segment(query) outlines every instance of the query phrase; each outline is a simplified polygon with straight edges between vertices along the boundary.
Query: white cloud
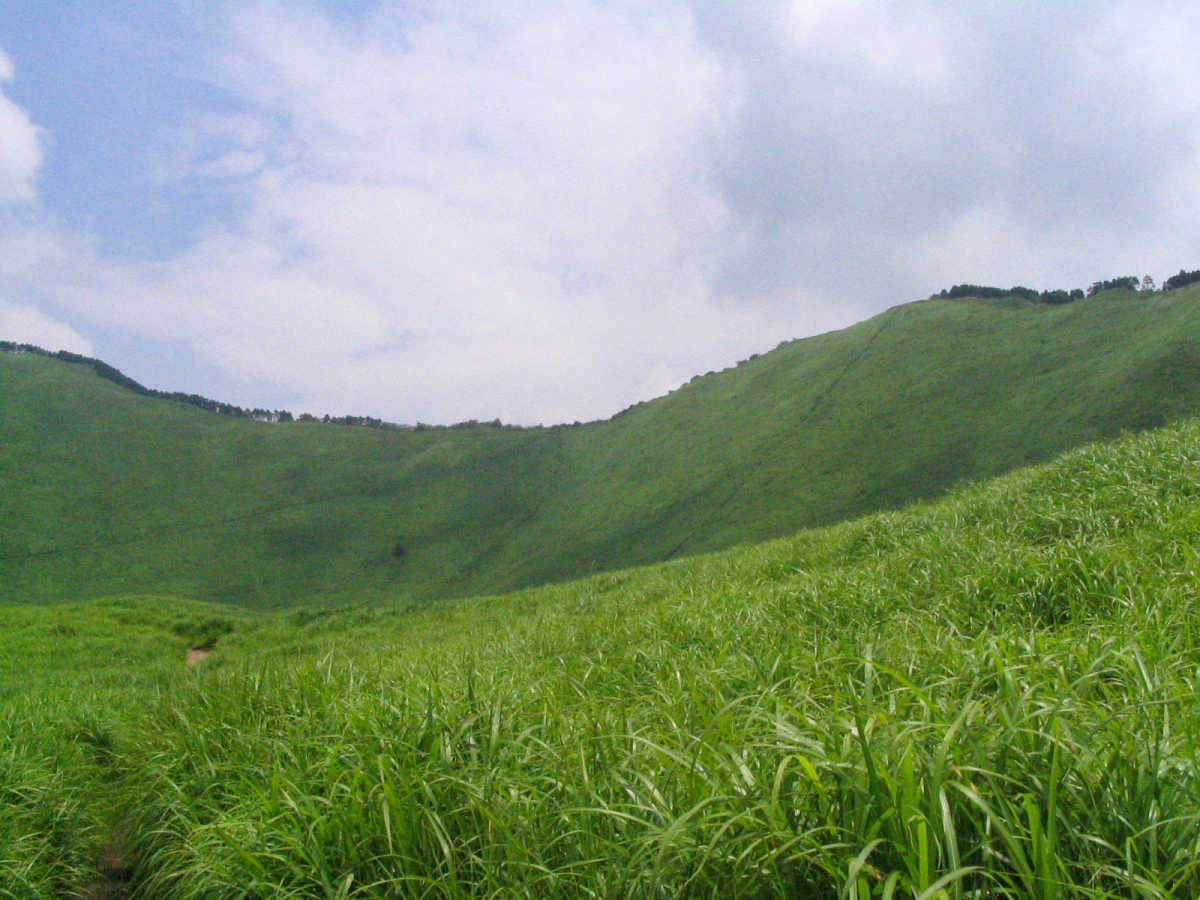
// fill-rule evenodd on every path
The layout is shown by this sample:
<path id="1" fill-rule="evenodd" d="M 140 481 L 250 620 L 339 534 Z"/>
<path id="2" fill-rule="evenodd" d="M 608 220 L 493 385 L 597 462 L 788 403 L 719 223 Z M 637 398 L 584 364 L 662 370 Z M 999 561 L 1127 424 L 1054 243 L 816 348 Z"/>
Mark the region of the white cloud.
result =
<path id="1" fill-rule="evenodd" d="M 25 112 L 0 93 L 0 204 L 29 202 L 36 199 L 35 180 L 42 160 L 38 131 Z M 50 350 L 63 349 L 85 354 L 93 352 L 92 344 L 67 323 L 44 312 L 33 304 L 6 299 L 0 295 L 0 340 L 32 344 Z M 27 253 L 36 244 L 36 234 L 10 224 L 6 230 L 4 220 L 0 220 L 0 251 L 4 255 L 4 269 L 19 275 L 18 280 L 27 285 L 41 274 L 36 261 L 41 256 L 41 252 Z M 14 67 L 6 54 L 0 50 L 0 85 L 14 78 Z"/>
<path id="2" fill-rule="evenodd" d="M 790 337 L 827 329 L 962 280 L 1070 288 L 1127 271 L 1161 276 L 1196 261 L 1200 142 L 1193 86 L 1200 74 L 1188 40 L 1200 23 L 1161 4 L 1113 3 L 1091 18 L 1052 6 L 982 7 L 939 2 L 866 4 L 858 0 L 757 4 L 661 2 L 441 3 L 428 0 L 337 22 L 305 4 L 234 4 L 211 48 L 215 81 L 236 103 L 186 114 L 150 151 L 154 185 L 234 199 L 220 227 L 201 223 L 194 244 L 168 260 L 138 261 L 104 254 L 99 239 L 41 222 L 0 230 L 0 295 L 161 342 L 183 340 L 234 379 L 268 379 L 299 408 L 441 422 L 477 418 L 548 422 L 600 416 Z M 3 162 L 10 145 L 0 142 L 0 199 L 31 198 L 40 155 L 33 125 L 6 126 L 0 104 L 0 126 L 33 140 L 25 162 Z M 0 56 L 0 81 L 12 67 Z"/>
<path id="3" fill-rule="evenodd" d="M 1128 270 L 1163 272 L 1184 263 L 1200 235 L 1195 221 L 1199 104 L 1192 90 L 1200 65 L 1186 47 L 1200 26 L 1200 17 L 1173 4 L 1117 2 L 1086 16 L 1070 5 L 1022 4 L 1017 7 L 939 2 L 862 4 L 830 0 L 816 4 L 768 5 L 752 14 L 730 4 L 696 4 L 704 38 L 721 48 L 724 64 L 742 66 L 747 100 L 723 149 L 721 171 L 735 220 L 753 229 L 744 252 L 723 278 L 730 291 L 752 289 L 782 305 L 794 303 L 799 288 L 867 312 L 965 280 L 1017 280 L 1043 287 L 1072 287 Z"/>
<path id="4" fill-rule="evenodd" d="M 989 283 L 997 283 L 1005 287 L 1039 280 L 1046 273 L 1038 271 L 1040 263 L 1038 248 L 1032 244 L 1031 237 L 1006 208 L 980 206 L 971 208 L 939 228 L 918 236 L 905 251 L 913 269 L 924 272 L 930 284 L 938 284 L 948 287 L 953 283 L 977 281 L 971 271 L 985 273 Z"/>
<path id="5" fill-rule="evenodd" d="M 268 4 L 236 13 L 221 66 L 227 85 L 255 102 L 261 127 L 215 125 L 223 154 L 206 162 L 202 151 L 183 147 L 192 175 L 245 178 L 246 215 L 233 228 L 213 230 L 186 253 L 160 264 L 109 261 L 63 234 L 43 233 L 40 247 L 55 260 L 37 266 L 41 289 L 88 318 L 158 339 L 186 338 L 206 357 L 237 376 L 269 378 L 290 387 L 301 404 L 436 421 L 495 417 L 528 422 L 608 415 L 663 384 L 663 370 L 688 372 L 760 347 L 761 321 L 717 305 L 707 286 L 721 256 L 728 217 L 702 148 L 725 128 L 732 107 L 717 69 L 681 8 L 645 13 L 581 3 L 562 3 L 513 15 L 505 4 L 451 8 L 411 21 L 385 20 L 364 31 Z"/>
<path id="6" fill-rule="evenodd" d="M 93 351 L 93 345 L 69 325 L 48 316 L 32 305 L 10 303 L 0 300 L 0 339 L 17 343 L 28 343 L 51 351 L 67 350 L 89 356 Z"/>
<path id="7" fill-rule="evenodd" d="M 32 200 L 35 196 L 35 179 L 42 161 L 41 149 L 37 130 L 25 112 L 0 92 L 0 203 Z M 10 59 L 0 49 L 0 85 L 14 78 L 14 70 Z"/>

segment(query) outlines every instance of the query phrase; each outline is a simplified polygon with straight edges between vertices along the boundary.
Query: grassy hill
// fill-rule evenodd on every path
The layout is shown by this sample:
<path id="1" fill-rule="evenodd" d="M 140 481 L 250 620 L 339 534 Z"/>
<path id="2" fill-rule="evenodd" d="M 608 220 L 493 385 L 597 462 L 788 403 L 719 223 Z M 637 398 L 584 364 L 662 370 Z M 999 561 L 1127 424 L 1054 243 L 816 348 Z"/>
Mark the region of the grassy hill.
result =
<path id="1" fill-rule="evenodd" d="M 368 606 L 270 611 L 147 596 L 0 608 L 0 897 L 127 896 L 144 898 L 431 897 L 1167 898 L 1200 896 L 1200 690 L 1200 420 L 1071 451 L 1053 462 L 954 491 L 946 498 L 765 543 L 498 596 L 440 602 L 417 608 Z M 188 643 L 216 639 L 214 654 L 192 671 L 181 664 Z"/>
<path id="2" fill-rule="evenodd" d="M 1200 285 L 1150 297 L 1116 290 L 1060 307 L 975 300 L 933 300 L 900 306 L 849 329 L 791 343 L 602 422 L 556 428 L 475 428 L 396 431 L 234 419 L 131 392 L 80 367 L 28 354 L 0 354 L 0 601 L 52 601 L 132 592 L 161 593 L 254 606 L 406 598 L 413 602 L 514 588 L 725 547 L 938 495 L 960 480 L 986 478 L 1121 431 L 1148 428 L 1200 411 Z"/>

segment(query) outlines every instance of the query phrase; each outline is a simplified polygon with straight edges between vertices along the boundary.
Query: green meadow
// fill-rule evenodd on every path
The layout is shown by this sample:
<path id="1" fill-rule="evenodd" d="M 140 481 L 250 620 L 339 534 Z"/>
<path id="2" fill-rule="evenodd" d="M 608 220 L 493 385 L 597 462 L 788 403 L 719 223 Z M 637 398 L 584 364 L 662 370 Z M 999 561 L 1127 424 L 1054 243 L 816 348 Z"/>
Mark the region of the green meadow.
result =
<path id="1" fill-rule="evenodd" d="M 221 416 L 175 402 L 138 395 L 79 366 L 27 353 L 0 353 L 0 602 L 64 602 L 124 594 L 160 594 L 260 608 L 367 602 L 410 603 L 505 591 L 731 547 L 937 497 L 964 480 L 977 481 L 1050 459 L 1078 445 L 1164 424 L 1200 412 L 1200 362 L 1194 348 L 1200 328 L 1200 284 L 1156 295 L 1117 290 L 1063 305 L 972 299 L 936 299 L 903 305 L 842 331 L 791 342 L 604 421 L 572 426 L 517 428 L 488 426 L 387 430 L 299 422 L 269 423 Z"/>
<path id="2" fill-rule="evenodd" d="M 495 897 L 1165 898 L 1200 896 L 1200 541 L 1200 421 L 1189 420 L 1068 451 L 1051 462 L 954 489 L 939 499 L 741 547 L 509 593 L 415 604 L 408 600 L 256 610 L 165 595 L 130 595 L 0 606 L 0 896 L 179 898 L 458 898 Z M 312 431 L 323 440 L 381 441 L 384 436 Z M 212 648 L 193 669 L 183 665 L 188 646 Z M 245 428 L 247 443 L 285 432 Z M 994 311 L 977 305 L 968 311 L 986 322 Z"/>

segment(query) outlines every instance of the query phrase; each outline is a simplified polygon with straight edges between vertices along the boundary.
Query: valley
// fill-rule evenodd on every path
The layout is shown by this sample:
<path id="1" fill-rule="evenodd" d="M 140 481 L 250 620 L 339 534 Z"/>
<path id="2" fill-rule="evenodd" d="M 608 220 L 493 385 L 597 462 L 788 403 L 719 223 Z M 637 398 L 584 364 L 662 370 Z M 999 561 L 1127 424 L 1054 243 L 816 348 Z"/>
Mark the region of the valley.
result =
<path id="1" fill-rule="evenodd" d="M 411 602 L 509 590 L 729 547 L 938 496 L 959 482 L 993 477 L 1086 443 L 1164 424 L 1200 410 L 1200 368 L 1193 337 L 1200 332 L 1200 285 L 1148 296 L 1118 289 L 1063 306 L 974 299 L 935 299 L 900 306 L 846 330 L 795 341 L 600 422 L 535 428 L 482 425 L 404 431 L 230 418 L 171 401 L 141 396 L 82 367 L 28 354 L 0 353 L 0 601 L 37 602 L 129 593 L 165 593 L 261 608 L 332 602 Z"/>
<path id="2" fill-rule="evenodd" d="M 4 489 L 0 675 L 0 898 L 759 897 L 931 898 L 1192 896 L 1200 893 L 1200 699 L 1195 674 L 1200 658 L 1200 371 L 1193 342 L 1200 297 L 1188 289 L 1148 298 L 1115 291 L 1059 308 L 954 299 L 903 306 L 845 331 L 793 343 L 596 424 L 523 429 L 487 425 L 401 430 L 236 419 L 133 392 L 78 365 L 31 354 L 0 354 Z"/>

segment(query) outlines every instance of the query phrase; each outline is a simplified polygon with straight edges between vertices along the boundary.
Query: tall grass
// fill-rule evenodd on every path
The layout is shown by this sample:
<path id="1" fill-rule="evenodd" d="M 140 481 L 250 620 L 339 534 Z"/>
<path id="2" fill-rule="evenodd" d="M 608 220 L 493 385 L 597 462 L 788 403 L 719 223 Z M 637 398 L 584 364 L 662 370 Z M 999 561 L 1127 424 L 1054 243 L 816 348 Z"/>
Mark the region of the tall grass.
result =
<path id="1" fill-rule="evenodd" d="M 1200 424 L 1191 423 L 1069 454 L 1054 464 L 959 492 L 947 501 L 703 558 L 402 614 L 355 609 L 223 639 L 229 662 L 180 680 L 146 711 L 120 749 L 122 806 L 135 844 L 138 897 L 837 897 L 841 898 L 1176 897 L 1200 895 L 1199 575 Z"/>
<path id="2" fill-rule="evenodd" d="M 117 758 L 128 740 L 129 723 L 141 714 L 142 707 L 176 682 L 189 638 L 237 622 L 239 629 L 254 630 L 244 611 L 226 611 L 176 598 L 123 596 L 86 603 L 45 606 L 0 606 L 0 839 L 0 898 L 61 898 L 85 895 L 87 887 L 101 882 L 100 857 L 123 825 L 118 799 L 123 772 Z"/>
<path id="3" fill-rule="evenodd" d="M 0 710 L 0 898 L 53 898 L 67 896 L 71 889 L 85 882 L 94 871 L 94 853 L 105 823 L 99 821 L 89 800 L 96 755 L 107 750 L 107 735 L 84 722 L 68 723 L 48 710 L 35 708 L 19 713 L 13 710 Z"/>

